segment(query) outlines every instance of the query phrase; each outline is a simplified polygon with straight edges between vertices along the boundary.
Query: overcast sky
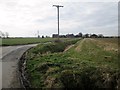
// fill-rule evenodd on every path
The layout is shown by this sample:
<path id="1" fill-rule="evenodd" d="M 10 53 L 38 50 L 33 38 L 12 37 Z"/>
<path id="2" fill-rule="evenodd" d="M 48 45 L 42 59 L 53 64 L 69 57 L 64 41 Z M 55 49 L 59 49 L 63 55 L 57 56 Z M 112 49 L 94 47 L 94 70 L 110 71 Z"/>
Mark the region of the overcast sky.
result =
<path id="1" fill-rule="evenodd" d="M 67 2 L 53 2 L 42 0 L 0 0 L 0 31 L 4 32 L 8 32 L 10 35 L 11 36 L 19 36 L 17 37 L 24 36 L 30 37 L 36 35 L 38 30 L 40 35 L 46 35 L 50 36 L 54 33 L 57 33 L 57 11 L 56 7 L 52 7 L 53 4 L 62 5 L 65 7 L 61 8 L 60 9 L 60 34 L 66 34 L 71 33 L 76 34 L 80 32 L 84 33 L 82 34 L 89 33 L 94 34 L 92 33 L 99 34 L 108 35 L 113 36 L 118 35 L 118 2 L 76 2 L 72 1 L 72 2 L 65 0 Z"/>

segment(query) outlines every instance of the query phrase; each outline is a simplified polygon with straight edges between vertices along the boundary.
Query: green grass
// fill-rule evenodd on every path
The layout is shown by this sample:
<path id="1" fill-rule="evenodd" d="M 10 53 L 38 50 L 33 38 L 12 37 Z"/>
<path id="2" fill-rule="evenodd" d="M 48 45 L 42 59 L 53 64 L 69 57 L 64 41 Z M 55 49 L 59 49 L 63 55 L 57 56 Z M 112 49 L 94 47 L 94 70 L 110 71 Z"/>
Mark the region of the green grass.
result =
<path id="1" fill-rule="evenodd" d="M 2 39 L 2 41 L 1 45 L 6 46 L 12 45 L 16 45 L 29 44 L 38 43 L 52 41 L 54 39 L 52 38 L 10 38 L 6 39 Z"/>
<path id="2" fill-rule="evenodd" d="M 116 46 L 118 43 L 114 42 L 110 43 L 111 40 L 100 39 L 102 40 L 96 39 L 84 39 L 82 40 L 69 40 L 65 42 L 55 43 L 41 44 L 36 47 L 29 50 L 26 57 L 27 59 L 27 71 L 29 75 L 29 79 L 33 88 L 58 88 L 80 88 L 84 89 L 93 88 L 91 89 L 100 88 L 114 88 L 119 87 L 120 73 L 119 67 L 118 64 L 119 64 L 118 55 L 119 52 L 115 50 L 118 49 Z M 65 48 L 73 43 L 75 45 L 68 50 L 64 52 L 63 52 Z M 110 47 L 107 46 L 108 42 Z"/>
<path id="3" fill-rule="evenodd" d="M 9 46 L 12 45 L 10 46 L 15 45 L 19 45 L 30 44 L 39 43 L 43 43 L 53 41 L 58 39 L 56 38 L 5 38 L 7 39 L 2 39 L 0 42 L 0 47 L 1 45 L 4 46 Z M 61 38 L 61 40 L 66 40 L 69 38 Z"/>

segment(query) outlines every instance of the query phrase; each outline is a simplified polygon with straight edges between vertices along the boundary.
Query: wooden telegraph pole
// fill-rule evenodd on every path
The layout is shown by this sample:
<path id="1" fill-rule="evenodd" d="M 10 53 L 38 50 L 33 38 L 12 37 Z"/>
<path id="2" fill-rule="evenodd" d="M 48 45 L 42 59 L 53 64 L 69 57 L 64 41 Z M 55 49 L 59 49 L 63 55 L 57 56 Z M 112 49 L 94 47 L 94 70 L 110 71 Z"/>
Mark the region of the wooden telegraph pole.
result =
<path id="1" fill-rule="evenodd" d="M 59 7 L 64 7 L 59 5 L 54 5 L 52 6 L 57 7 L 58 17 L 58 41 L 59 39 Z"/>

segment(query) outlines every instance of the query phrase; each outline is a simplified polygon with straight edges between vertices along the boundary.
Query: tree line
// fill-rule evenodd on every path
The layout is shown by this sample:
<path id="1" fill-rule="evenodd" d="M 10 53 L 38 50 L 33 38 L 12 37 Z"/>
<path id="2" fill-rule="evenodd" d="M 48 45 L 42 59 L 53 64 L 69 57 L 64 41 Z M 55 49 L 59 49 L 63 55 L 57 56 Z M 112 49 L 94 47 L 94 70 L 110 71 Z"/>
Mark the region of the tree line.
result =
<path id="1" fill-rule="evenodd" d="M 59 36 L 61 38 L 77 38 L 81 37 L 86 38 L 103 38 L 104 37 L 103 34 L 97 34 L 99 35 L 95 34 L 85 34 L 79 33 L 76 35 L 72 34 L 60 35 Z M 53 38 L 57 38 L 58 37 L 58 34 L 53 34 L 52 36 Z"/>
<path id="2" fill-rule="evenodd" d="M 9 33 L 8 32 L 4 32 L 0 31 L 0 38 L 9 38 Z"/>

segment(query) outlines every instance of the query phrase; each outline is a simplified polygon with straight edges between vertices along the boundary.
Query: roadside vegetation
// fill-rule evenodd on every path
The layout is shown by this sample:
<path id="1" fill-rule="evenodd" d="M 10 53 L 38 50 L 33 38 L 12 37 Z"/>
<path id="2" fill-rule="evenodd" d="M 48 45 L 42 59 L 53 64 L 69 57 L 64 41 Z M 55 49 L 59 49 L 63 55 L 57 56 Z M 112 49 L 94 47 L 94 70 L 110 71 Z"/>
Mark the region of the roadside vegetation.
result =
<path id="1" fill-rule="evenodd" d="M 91 89 L 102 88 L 110 88 L 115 89 L 120 88 L 120 72 L 119 65 L 120 61 L 118 60 L 119 56 L 118 45 L 117 38 L 109 40 L 105 39 L 106 38 L 98 39 L 92 39 L 88 38 L 90 39 L 80 39 L 68 40 L 60 42 L 54 42 L 42 44 L 39 44 L 38 46 L 31 49 L 27 52 L 25 53 L 26 65 L 26 71 L 25 71 L 28 78 L 27 78 L 30 82 L 32 88 L 40 88 L 44 89 L 49 88 L 77 88 L 86 89 L 93 88 Z"/>

